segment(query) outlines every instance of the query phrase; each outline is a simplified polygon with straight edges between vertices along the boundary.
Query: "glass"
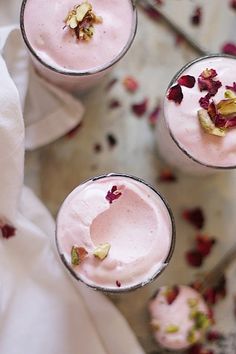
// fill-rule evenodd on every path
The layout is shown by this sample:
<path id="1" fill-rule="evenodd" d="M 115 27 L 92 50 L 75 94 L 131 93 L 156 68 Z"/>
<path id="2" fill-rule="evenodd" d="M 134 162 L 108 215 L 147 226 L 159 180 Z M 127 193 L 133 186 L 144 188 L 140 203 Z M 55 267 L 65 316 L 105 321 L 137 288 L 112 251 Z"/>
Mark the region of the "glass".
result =
<path id="1" fill-rule="evenodd" d="M 170 129 L 166 120 L 164 109 L 163 108 L 163 113 L 160 118 L 156 127 L 156 142 L 158 151 L 160 155 L 167 163 L 180 170 L 187 173 L 195 175 L 206 175 L 213 174 L 217 172 L 236 168 L 236 166 L 219 166 L 206 164 L 198 160 L 192 156 L 190 152 L 186 151 L 179 143 Z M 201 57 L 196 59 L 188 63 L 182 68 L 181 68 L 173 78 L 168 86 L 167 91 L 189 67 L 198 62 L 209 58 L 222 57 L 234 59 L 236 60 L 234 56 L 223 54 L 214 54 Z"/>
<path id="2" fill-rule="evenodd" d="M 24 13 L 26 5 L 28 0 L 23 0 L 21 8 L 20 19 L 20 26 L 22 35 L 25 43 L 31 55 L 32 60 L 35 67 L 38 73 L 52 83 L 66 90 L 71 91 L 84 91 L 96 85 L 106 74 L 110 72 L 114 65 L 120 60 L 121 60 L 126 53 L 129 49 L 135 37 L 137 26 L 137 11 L 135 5 L 135 1 L 129 0 L 131 2 L 133 10 L 133 19 L 132 28 L 129 39 L 127 43 L 123 49 L 114 59 L 100 67 L 87 70 L 77 71 L 66 71 L 60 70 L 54 67 L 43 60 L 39 57 L 31 45 L 27 37 L 24 24 Z"/>
<path id="3" fill-rule="evenodd" d="M 60 217 L 60 212 L 65 200 L 62 204 L 60 208 L 57 216 L 56 225 L 56 244 L 58 253 L 64 265 L 72 276 L 75 281 L 80 281 L 85 284 L 91 288 L 107 293 L 114 293 L 116 294 L 129 292 L 144 286 L 150 283 L 156 279 L 166 268 L 172 256 L 174 250 L 175 244 L 175 224 L 173 215 L 171 210 L 167 203 L 161 194 L 157 191 L 149 184 L 141 179 L 130 175 L 124 174 L 111 173 L 111 174 L 94 177 L 86 181 L 79 185 L 80 186 L 86 183 L 96 181 L 100 179 L 107 178 L 119 177 L 121 179 L 125 177 L 126 179 L 128 178 L 144 185 L 149 189 L 154 192 L 161 201 L 166 209 L 169 219 L 171 227 L 170 242 L 168 253 L 164 261 L 162 261 L 162 266 L 159 266 L 156 272 L 149 278 L 146 281 L 138 283 L 134 285 L 123 287 L 125 288 L 119 287 L 115 288 L 89 284 L 80 277 L 75 271 L 71 265 L 66 259 L 60 248 L 60 243 L 58 237 L 58 221 Z"/>

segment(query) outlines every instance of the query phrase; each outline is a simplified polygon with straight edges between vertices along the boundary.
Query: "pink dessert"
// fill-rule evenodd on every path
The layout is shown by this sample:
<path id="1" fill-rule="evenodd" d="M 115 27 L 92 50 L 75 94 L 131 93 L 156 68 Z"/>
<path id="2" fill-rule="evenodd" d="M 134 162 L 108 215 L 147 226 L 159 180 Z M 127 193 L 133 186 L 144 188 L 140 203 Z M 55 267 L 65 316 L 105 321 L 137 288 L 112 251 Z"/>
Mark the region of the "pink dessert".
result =
<path id="1" fill-rule="evenodd" d="M 154 337 L 161 346 L 169 349 L 175 351 L 186 349 L 203 338 L 205 332 L 211 324 L 210 313 L 206 303 L 200 294 L 195 290 L 188 286 L 184 286 L 167 287 L 161 287 L 158 292 L 149 304 L 149 309 Z"/>
<path id="2" fill-rule="evenodd" d="M 215 172 L 217 168 L 234 168 L 236 165 L 236 150 L 235 146 L 236 134 L 236 59 L 227 57 L 223 56 L 212 56 L 201 58 L 187 65 L 178 75 L 167 92 L 164 102 L 164 116 L 158 125 L 158 131 L 157 142 L 159 151 L 163 158 L 168 162 L 184 171 L 202 173 Z M 230 103 L 231 109 L 227 111 Z"/>
<path id="3" fill-rule="evenodd" d="M 136 14 L 131 0 L 115 0 L 108 2 L 105 0 L 92 0 L 87 2 L 83 0 L 77 2 L 73 0 L 56 0 L 52 1 L 44 0 L 26 0 L 22 9 L 22 14 L 26 43 L 33 53 L 38 57 L 41 62 L 60 72 L 77 75 L 76 79 L 78 80 L 78 75 L 86 73 L 98 73 L 92 78 L 95 79 L 100 71 L 105 69 L 118 59 L 131 43 L 135 32 Z M 86 36 L 78 36 L 73 24 L 66 20 L 76 5 L 87 4 L 91 5 L 92 11 L 96 17 L 96 21 L 92 25 L 92 33 L 90 27 L 85 28 Z M 41 73 L 45 75 L 50 75 L 49 79 L 54 80 L 61 78 L 56 72 L 51 72 L 37 62 L 38 67 Z M 73 75 L 69 77 L 62 75 L 61 80 L 73 81 Z M 86 74 L 87 81 L 93 79 Z M 81 78 L 84 82 L 86 84 L 85 78 Z"/>
<path id="4" fill-rule="evenodd" d="M 143 182 L 133 177 L 112 174 L 90 180 L 79 186 L 66 198 L 60 209 L 57 220 L 57 243 L 59 252 L 66 266 L 76 277 L 92 287 L 107 291 L 120 291 L 145 285 L 158 275 L 166 266 L 173 250 L 173 222 L 166 205 L 157 192 Z"/>

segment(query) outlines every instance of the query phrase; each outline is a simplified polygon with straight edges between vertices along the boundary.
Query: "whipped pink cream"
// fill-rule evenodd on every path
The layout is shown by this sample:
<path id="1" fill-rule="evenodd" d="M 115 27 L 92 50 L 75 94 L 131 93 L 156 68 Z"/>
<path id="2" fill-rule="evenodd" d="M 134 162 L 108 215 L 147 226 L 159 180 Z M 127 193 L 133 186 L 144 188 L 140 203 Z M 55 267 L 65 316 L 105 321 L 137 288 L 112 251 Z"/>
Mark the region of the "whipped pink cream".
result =
<path id="1" fill-rule="evenodd" d="M 59 70 L 68 71 L 82 71 L 96 69 L 107 64 L 120 54 L 129 41 L 132 31 L 134 20 L 134 14 L 131 0 L 114 0 L 110 1 L 104 0 L 89 0 L 96 15 L 102 17 L 103 21 L 101 24 L 95 24 L 95 30 L 93 38 L 87 42 L 85 41 L 78 41 L 69 28 L 64 28 L 65 24 L 65 19 L 74 6 L 80 4 L 85 1 L 65 0 L 27 0 L 24 15 L 24 23 L 26 35 L 31 46 L 38 56 L 46 63 Z"/>
<path id="2" fill-rule="evenodd" d="M 166 266 L 166 261 L 172 245 L 172 223 L 168 209 L 159 195 L 145 184 L 132 178 L 118 175 L 110 175 L 97 179 L 90 180 L 79 186 L 66 198 L 59 212 L 57 220 L 57 240 L 59 252 L 64 258 L 68 268 L 73 270 L 79 278 L 88 285 L 109 290 L 118 290 L 144 284 L 148 282 Z M 71 261 L 71 253 L 72 245 L 85 248 L 88 254 L 78 266 L 72 266 Z M 111 247 L 107 257 L 101 260 L 94 256 L 93 252 L 96 247 L 105 243 L 109 243 Z M 115 185 L 121 195 L 110 203 L 106 196 Z"/>
<path id="3" fill-rule="evenodd" d="M 173 350 L 178 350 L 185 349 L 201 339 L 206 328 L 204 329 L 196 329 L 196 325 L 193 318 L 194 313 L 198 312 L 206 316 L 206 322 L 209 318 L 209 310 L 207 305 L 201 295 L 195 290 L 188 286 L 178 286 L 179 293 L 173 301 L 172 303 L 168 303 L 166 295 L 169 287 L 161 287 L 155 297 L 149 302 L 149 309 L 154 337 L 159 344 L 164 347 Z"/>
<path id="4" fill-rule="evenodd" d="M 201 109 L 199 102 L 200 98 L 206 95 L 206 91 L 200 92 L 197 82 L 198 77 L 206 68 L 216 70 L 217 75 L 215 79 L 220 81 L 222 85 L 213 99 L 216 103 L 224 99 L 224 94 L 226 90 L 226 85 L 232 86 L 236 79 L 236 59 L 224 57 L 210 57 L 194 63 L 188 67 L 185 71 L 181 72 L 180 76 L 185 75 L 190 75 L 196 78 L 196 82 L 194 88 L 189 88 L 182 86 L 183 98 L 181 104 L 177 104 L 165 97 L 164 104 L 164 113 L 166 121 L 172 135 L 182 149 L 183 149 L 195 159 L 204 164 L 217 167 L 232 167 L 236 165 L 236 128 L 229 129 L 224 137 L 213 136 L 205 132 L 202 128 L 199 123 L 197 112 Z M 166 154 L 171 163 L 176 164 L 176 161 L 181 166 L 185 167 L 185 163 L 190 171 L 191 169 L 191 160 L 188 158 L 181 158 L 179 151 L 178 153 L 179 148 L 175 145 L 175 151 L 169 140 L 162 138 L 160 133 L 161 144 L 164 146 L 160 147 L 163 156 L 166 149 Z M 186 163 L 186 159 L 190 160 Z M 194 162 L 192 164 L 194 169 Z"/>

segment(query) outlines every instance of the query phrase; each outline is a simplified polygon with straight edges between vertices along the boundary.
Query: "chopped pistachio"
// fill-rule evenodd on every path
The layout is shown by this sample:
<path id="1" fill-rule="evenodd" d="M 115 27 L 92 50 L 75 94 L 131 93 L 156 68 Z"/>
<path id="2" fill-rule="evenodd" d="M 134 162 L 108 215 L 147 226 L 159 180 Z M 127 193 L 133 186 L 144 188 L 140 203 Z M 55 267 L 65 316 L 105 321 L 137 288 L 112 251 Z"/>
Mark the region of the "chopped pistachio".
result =
<path id="1" fill-rule="evenodd" d="M 215 126 L 210 117 L 208 113 L 205 109 L 202 109 L 198 111 L 198 118 L 201 126 L 204 130 L 206 132 L 210 134 L 215 135 L 221 137 L 225 136 L 226 132 L 225 129 L 219 128 Z"/>
<path id="2" fill-rule="evenodd" d="M 224 98 L 229 98 L 233 99 L 236 98 L 236 94 L 231 90 L 227 89 L 229 90 L 226 90 L 224 96 L 226 97 Z"/>
<path id="3" fill-rule="evenodd" d="M 203 330 L 207 329 L 210 325 L 210 321 L 207 315 L 204 313 L 200 311 L 197 311 L 194 317 L 195 327 L 197 329 Z"/>
<path id="4" fill-rule="evenodd" d="M 189 330 L 187 337 L 187 341 L 191 344 L 194 344 L 196 341 L 197 340 L 195 331 L 196 330 L 193 329 Z"/>
<path id="5" fill-rule="evenodd" d="M 76 18 L 78 22 L 81 22 L 84 18 L 88 12 L 92 10 L 92 5 L 87 2 L 83 2 L 82 4 L 76 7 Z"/>
<path id="6" fill-rule="evenodd" d="M 218 112 L 224 116 L 235 114 L 236 114 L 236 97 L 234 98 L 227 99 L 225 100 L 221 100 L 216 106 L 218 110 Z"/>
<path id="7" fill-rule="evenodd" d="M 107 257 L 108 254 L 111 246 L 109 243 L 106 243 L 102 244 L 95 248 L 94 252 L 93 250 L 93 254 L 96 258 L 97 257 L 101 260 L 102 260 Z"/>
<path id="8" fill-rule="evenodd" d="M 198 299 L 194 298 L 189 298 L 188 300 L 188 304 L 190 308 L 192 308 L 196 307 L 198 303 Z"/>
<path id="9" fill-rule="evenodd" d="M 79 256 L 77 252 L 77 247 L 73 246 L 71 250 L 71 264 L 77 266 L 75 265 L 79 265 L 80 261 Z"/>
<path id="10" fill-rule="evenodd" d="M 171 333 L 169 334 L 174 333 L 175 333 L 179 331 L 179 326 L 171 324 L 172 325 L 168 325 L 165 330 L 166 333 Z"/>
<path id="11" fill-rule="evenodd" d="M 157 319 L 152 319 L 150 323 L 151 326 L 153 330 L 157 331 L 161 328 L 160 327 L 159 323 Z"/>

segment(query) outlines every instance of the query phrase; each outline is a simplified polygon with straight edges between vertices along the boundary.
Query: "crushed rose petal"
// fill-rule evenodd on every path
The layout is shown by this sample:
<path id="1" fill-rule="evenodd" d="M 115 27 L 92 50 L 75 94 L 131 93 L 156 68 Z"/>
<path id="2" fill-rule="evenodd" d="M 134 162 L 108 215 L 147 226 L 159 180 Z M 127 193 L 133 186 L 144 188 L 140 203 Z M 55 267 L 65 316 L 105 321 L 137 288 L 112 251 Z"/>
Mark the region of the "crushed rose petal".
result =
<path id="1" fill-rule="evenodd" d="M 6 239 L 10 238 L 14 236 L 15 236 L 16 228 L 13 226 L 7 223 L 1 222 L 0 223 L 0 230 L 2 234 L 2 237 Z"/>
<path id="2" fill-rule="evenodd" d="M 134 114 L 139 117 L 143 116 L 146 113 L 148 104 L 148 100 L 146 97 L 144 100 L 139 103 L 135 104 L 134 103 L 131 107 Z"/>
<path id="3" fill-rule="evenodd" d="M 211 96 L 208 92 L 207 95 L 203 97 L 202 96 L 199 100 L 200 105 L 203 109 L 208 110 L 209 105 Z"/>
<path id="4" fill-rule="evenodd" d="M 94 152 L 96 153 L 100 153 L 102 150 L 102 145 L 98 143 L 95 143 L 94 146 Z"/>
<path id="5" fill-rule="evenodd" d="M 189 88 L 193 88 L 195 84 L 196 80 L 195 77 L 188 75 L 184 75 L 182 76 L 178 79 L 178 83 L 180 86 L 184 86 Z"/>
<path id="6" fill-rule="evenodd" d="M 234 81 L 232 86 L 227 85 L 226 88 L 227 89 L 228 89 L 236 93 L 236 81 L 235 83 Z"/>
<path id="7" fill-rule="evenodd" d="M 191 17 L 191 23 L 195 26 L 201 25 L 200 24 L 202 20 L 202 8 L 199 6 L 197 6 L 194 10 L 194 11 Z"/>
<path id="8" fill-rule="evenodd" d="M 116 279 L 116 283 L 117 287 L 121 287 L 121 282 L 117 280 Z"/>
<path id="9" fill-rule="evenodd" d="M 213 246 L 214 244 L 215 246 L 216 241 L 214 238 L 210 238 L 206 235 L 197 235 L 196 238 L 196 248 L 198 252 L 199 252 L 205 257 L 210 254 L 211 250 Z"/>
<path id="10" fill-rule="evenodd" d="M 126 76 L 128 77 L 125 77 L 123 81 L 123 85 L 128 92 L 133 93 L 137 91 L 139 87 L 139 84 L 136 79 L 131 76 Z"/>
<path id="11" fill-rule="evenodd" d="M 226 279 L 223 275 L 216 285 L 205 290 L 203 296 L 206 302 L 210 305 L 215 305 L 218 301 L 226 296 Z"/>
<path id="12" fill-rule="evenodd" d="M 169 100 L 173 101 L 177 104 L 179 104 L 181 103 L 183 99 L 183 95 L 181 86 L 179 84 L 175 84 L 177 85 L 171 87 L 168 92 L 167 97 Z"/>
<path id="13" fill-rule="evenodd" d="M 204 227 L 205 221 L 205 217 L 203 211 L 200 207 L 196 207 L 196 208 L 189 209 L 185 209 L 182 214 L 183 219 L 184 219 L 194 226 L 197 229 L 201 229 Z"/>
<path id="14" fill-rule="evenodd" d="M 106 137 L 108 144 L 110 148 L 114 148 L 117 144 L 117 139 L 112 133 L 108 133 Z"/>
<path id="15" fill-rule="evenodd" d="M 171 287 L 167 287 L 167 288 L 164 295 L 169 306 L 170 305 L 175 301 L 175 300 L 179 294 L 179 287 L 175 285 Z"/>
<path id="16" fill-rule="evenodd" d="M 200 267 L 203 263 L 204 256 L 198 251 L 194 249 L 193 250 L 187 251 L 186 254 L 186 260 L 189 265 L 195 267 Z"/>
<path id="17" fill-rule="evenodd" d="M 233 55 L 236 56 L 236 44 L 234 43 L 229 42 L 227 43 L 226 43 L 222 46 L 221 51 L 225 54 Z"/>
<path id="18" fill-rule="evenodd" d="M 120 101 L 116 99 L 112 99 L 109 103 L 109 108 L 112 109 L 119 108 L 121 105 Z"/>
<path id="19" fill-rule="evenodd" d="M 149 124 L 153 127 L 155 127 L 156 124 L 160 115 L 161 109 L 161 105 L 159 102 L 157 105 L 149 115 L 148 118 Z"/>
<path id="20" fill-rule="evenodd" d="M 113 201 L 118 199 L 122 194 L 123 193 L 119 192 L 117 186 L 113 186 L 109 192 L 108 190 L 106 197 L 105 197 L 109 202 L 111 205 Z"/>
<path id="21" fill-rule="evenodd" d="M 206 338 L 207 340 L 211 342 L 217 341 L 223 339 L 224 335 L 223 337 L 223 334 L 217 331 L 213 330 L 212 330 L 208 332 L 207 331 Z"/>
<path id="22" fill-rule="evenodd" d="M 175 182 L 177 181 L 177 177 L 176 176 L 169 168 L 166 168 L 162 170 L 159 176 L 158 180 L 161 182 Z"/>
<path id="23" fill-rule="evenodd" d="M 215 354 L 213 353 L 215 352 L 210 349 L 208 349 L 204 348 L 202 344 L 198 343 L 196 344 L 195 344 L 188 349 L 187 354 Z"/>

